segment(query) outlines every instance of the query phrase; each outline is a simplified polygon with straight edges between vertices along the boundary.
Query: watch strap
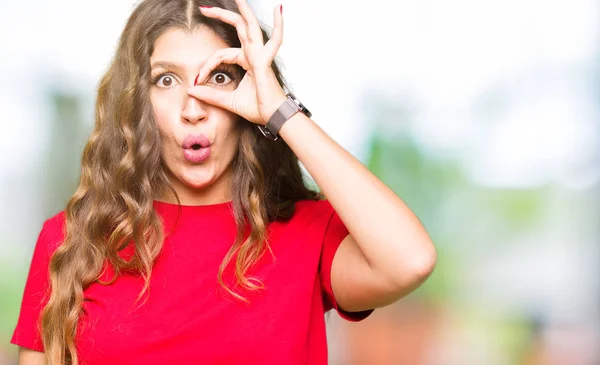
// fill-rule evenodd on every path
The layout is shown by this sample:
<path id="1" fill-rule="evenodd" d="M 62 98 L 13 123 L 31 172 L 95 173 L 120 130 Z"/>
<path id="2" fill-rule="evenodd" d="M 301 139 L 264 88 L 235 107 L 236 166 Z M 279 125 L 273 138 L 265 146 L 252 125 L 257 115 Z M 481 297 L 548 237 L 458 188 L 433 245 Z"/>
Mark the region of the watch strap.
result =
<path id="1" fill-rule="evenodd" d="M 273 136 L 277 136 L 280 129 L 284 123 L 300 110 L 297 104 L 288 97 L 282 105 L 278 108 L 267 122 L 266 126 Z"/>
<path id="2" fill-rule="evenodd" d="M 278 135 L 279 131 L 283 124 L 299 111 L 304 113 L 311 118 L 311 114 L 291 93 L 287 93 L 287 98 L 269 119 L 265 126 L 258 126 L 259 129 L 265 137 L 273 140 L 277 140 L 279 139 Z"/>

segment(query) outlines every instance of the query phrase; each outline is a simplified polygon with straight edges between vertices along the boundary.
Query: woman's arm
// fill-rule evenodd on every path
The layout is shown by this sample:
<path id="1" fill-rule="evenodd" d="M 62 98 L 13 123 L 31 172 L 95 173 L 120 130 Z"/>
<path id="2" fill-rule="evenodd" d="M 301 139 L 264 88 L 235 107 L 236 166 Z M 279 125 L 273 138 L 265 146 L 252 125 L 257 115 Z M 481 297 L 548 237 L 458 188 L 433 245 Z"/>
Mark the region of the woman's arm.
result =
<path id="1" fill-rule="evenodd" d="M 279 133 L 296 154 L 327 197 L 350 232 L 336 252 L 332 265 L 331 277 L 334 294 L 340 307 L 348 311 L 358 311 L 377 307 L 392 303 L 418 286 L 430 275 L 436 263 L 436 251 L 427 233 L 416 217 L 400 198 L 371 173 L 357 160 L 334 141 L 310 119 L 301 113 L 297 113 L 283 125 Z M 285 99 L 285 94 L 275 75 L 271 66 L 283 38 L 282 6 L 274 8 L 274 25 L 271 37 L 265 45 L 258 21 L 246 0 L 236 0 L 240 14 L 216 7 L 200 9 L 204 15 L 218 19 L 230 24 L 236 28 L 242 47 L 217 50 L 202 66 L 197 77 L 201 84 L 188 89 L 190 95 L 238 114 L 248 121 L 265 126 L 269 119 Z M 237 64 L 247 71 L 234 92 L 219 90 L 202 84 L 214 69 L 221 63 Z"/>
<path id="2" fill-rule="evenodd" d="M 395 193 L 368 170 L 364 165 L 338 144 L 310 119 L 302 113 L 297 113 L 280 128 L 279 134 L 292 149 L 330 202 L 350 232 L 336 252 L 332 265 L 331 279 L 333 291 L 340 307 L 347 311 L 359 311 L 383 306 L 393 303 L 419 286 L 433 271 L 437 258 L 436 251 L 427 232 L 414 214 Z"/>
<path id="3" fill-rule="evenodd" d="M 19 347 L 18 358 L 18 365 L 46 365 L 45 357 L 45 353 L 33 350 L 23 347 Z"/>

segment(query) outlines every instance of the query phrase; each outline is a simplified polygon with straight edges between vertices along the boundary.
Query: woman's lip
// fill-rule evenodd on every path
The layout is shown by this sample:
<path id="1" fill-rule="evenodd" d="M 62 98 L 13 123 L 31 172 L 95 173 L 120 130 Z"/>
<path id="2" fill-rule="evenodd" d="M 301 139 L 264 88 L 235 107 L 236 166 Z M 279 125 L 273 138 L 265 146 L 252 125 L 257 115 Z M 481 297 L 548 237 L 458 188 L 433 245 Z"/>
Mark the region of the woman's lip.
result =
<path id="1" fill-rule="evenodd" d="M 205 161 L 209 157 L 211 153 L 211 149 L 210 144 L 208 147 L 204 147 L 196 150 L 191 148 L 183 148 L 183 153 L 184 157 L 187 161 L 195 163 L 199 163 Z"/>
<path id="2" fill-rule="evenodd" d="M 208 147 L 212 144 L 206 135 L 202 133 L 197 133 L 199 134 L 188 134 L 184 139 L 182 143 L 182 148 L 187 149 L 191 148 L 195 144 L 199 145 L 204 148 L 204 147 Z"/>

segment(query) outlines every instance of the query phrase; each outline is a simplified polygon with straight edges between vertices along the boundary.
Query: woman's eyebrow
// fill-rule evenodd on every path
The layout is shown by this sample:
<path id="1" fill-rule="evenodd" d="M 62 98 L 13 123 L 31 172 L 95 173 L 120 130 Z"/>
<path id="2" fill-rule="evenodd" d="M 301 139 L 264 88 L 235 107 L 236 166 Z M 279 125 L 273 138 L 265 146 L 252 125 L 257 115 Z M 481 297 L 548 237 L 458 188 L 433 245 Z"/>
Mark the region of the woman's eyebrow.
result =
<path id="1" fill-rule="evenodd" d="M 151 69 L 160 68 L 169 69 L 177 71 L 180 71 L 184 68 L 182 66 L 176 63 L 171 62 L 167 61 L 156 61 L 151 65 Z"/>
<path id="2" fill-rule="evenodd" d="M 177 63 L 169 61 L 157 61 L 151 64 L 151 71 L 157 68 L 160 68 L 177 72 L 184 72 L 185 67 Z M 237 64 L 233 64 L 221 63 L 220 66 L 225 68 L 231 71 L 236 73 L 238 77 L 242 77 L 245 72 L 243 68 Z"/>

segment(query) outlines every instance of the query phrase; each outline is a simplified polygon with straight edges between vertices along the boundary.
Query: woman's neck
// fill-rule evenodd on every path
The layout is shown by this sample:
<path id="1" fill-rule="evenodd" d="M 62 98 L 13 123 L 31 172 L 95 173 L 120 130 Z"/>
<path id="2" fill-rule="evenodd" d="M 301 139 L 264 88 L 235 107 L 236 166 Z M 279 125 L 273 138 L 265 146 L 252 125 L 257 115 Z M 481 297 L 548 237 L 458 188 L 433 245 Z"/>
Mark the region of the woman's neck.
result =
<path id="1" fill-rule="evenodd" d="M 191 187 L 182 183 L 179 179 L 171 174 L 168 174 L 169 179 L 180 200 L 181 205 L 193 206 L 206 205 L 213 205 L 227 202 L 232 200 L 231 184 L 232 174 L 226 172 L 215 181 L 209 185 L 200 189 Z M 156 200 L 174 204 L 177 204 L 177 200 L 170 190 L 154 199 Z"/>

